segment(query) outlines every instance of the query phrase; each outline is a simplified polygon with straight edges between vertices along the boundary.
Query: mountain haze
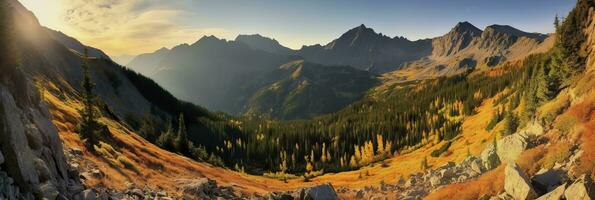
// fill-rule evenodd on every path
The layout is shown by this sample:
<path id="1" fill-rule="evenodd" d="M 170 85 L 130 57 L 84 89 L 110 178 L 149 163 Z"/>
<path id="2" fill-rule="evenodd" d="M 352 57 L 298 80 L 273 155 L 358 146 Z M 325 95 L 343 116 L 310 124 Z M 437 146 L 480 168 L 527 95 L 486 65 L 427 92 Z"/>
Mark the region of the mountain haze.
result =
<path id="1" fill-rule="evenodd" d="M 153 53 L 140 55 L 129 64 L 130 68 L 152 78 L 167 89 L 180 98 L 205 106 L 210 109 L 235 114 L 249 114 L 254 115 L 263 114 L 267 116 L 282 118 L 302 118 L 336 111 L 351 102 L 358 100 L 367 89 L 373 86 L 373 76 L 364 71 L 352 69 L 348 66 L 340 67 L 329 67 L 318 65 L 307 64 L 309 78 L 298 81 L 290 77 L 293 69 L 282 69 L 287 65 L 291 66 L 299 56 L 293 55 L 294 51 L 282 46 L 274 40 L 258 35 L 240 35 L 233 41 L 228 41 L 211 36 L 201 38 L 192 45 L 183 44 L 175 47 L 170 50 L 162 49 Z M 332 77 L 323 74 L 331 74 L 342 71 L 337 69 L 346 69 L 339 76 L 333 77 L 337 84 L 352 84 L 356 87 L 341 87 L 339 92 L 333 86 L 318 83 Z M 296 110 L 299 107 L 288 108 L 284 106 L 292 106 L 303 105 L 314 106 L 317 103 L 316 108 Z M 281 93 L 274 92 L 276 97 L 272 98 L 271 84 L 276 84 Z M 304 82 L 300 91 L 294 83 Z M 314 68 L 318 69 L 314 72 L 310 72 Z M 326 91 L 321 93 L 313 91 Z"/>

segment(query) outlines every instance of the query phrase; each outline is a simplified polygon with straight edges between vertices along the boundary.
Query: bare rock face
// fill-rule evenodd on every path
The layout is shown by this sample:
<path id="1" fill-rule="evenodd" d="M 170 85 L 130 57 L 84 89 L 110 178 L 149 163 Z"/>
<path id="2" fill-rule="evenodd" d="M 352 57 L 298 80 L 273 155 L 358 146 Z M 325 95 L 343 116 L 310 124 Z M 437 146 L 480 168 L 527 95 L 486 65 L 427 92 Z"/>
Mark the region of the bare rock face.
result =
<path id="1" fill-rule="evenodd" d="M 25 128 L 22 119 L 23 112 L 18 108 L 12 95 L 6 87 L 0 87 L 1 114 L 2 126 L 2 130 L 0 133 L 0 138 L 3 138 L 0 142 L 2 152 L 5 154 L 7 163 L 8 162 L 12 164 L 5 167 L 8 173 L 12 176 L 17 184 L 25 191 L 31 191 L 38 189 L 39 179 L 36 172 L 33 161 L 34 156 L 32 151 L 28 147 L 28 143 L 25 134 Z"/>
<path id="2" fill-rule="evenodd" d="M 519 200 L 532 199 L 536 199 L 536 194 L 530 184 L 529 180 L 519 167 L 515 164 L 508 164 L 505 169 L 505 185 L 504 187 L 506 192 L 515 199 Z"/>

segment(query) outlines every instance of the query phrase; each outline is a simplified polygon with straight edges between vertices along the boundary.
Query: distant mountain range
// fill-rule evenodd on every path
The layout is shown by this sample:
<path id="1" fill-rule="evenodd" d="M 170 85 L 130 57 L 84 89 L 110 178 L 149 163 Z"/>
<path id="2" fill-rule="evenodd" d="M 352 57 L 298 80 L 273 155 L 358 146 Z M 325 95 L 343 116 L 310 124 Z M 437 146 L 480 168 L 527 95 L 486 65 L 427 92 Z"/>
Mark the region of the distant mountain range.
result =
<path id="1" fill-rule="evenodd" d="M 383 75 L 385 80 L 401 82 L 410 80 L 423 79 L 458 74 L 470 69 L 481 68 L 491 68 L 506 62 L 506 61 L 519 60 L 531 54 L 544 52 L 550 49 L 553 45 L 554 38 L 549 35 L 534 33 L 527 33 L 506 25 L 491 25 L 486 27 L 483 31 L 467 22 L 460 22 L 446 34 L 443 36 L 432 39 L 432 50 L 430 54 L 420 59 L 408 62 L 402 65 L 399 70 L 390 72 Z"/>
<path id="2" fill-rule="evenodd" d="M 461 73 L 470 69 L 496 66 L 506 61 L 521 58 L 531 53 L 545 51 L 552 46 L 552 40 L 548 39 L 548 35 L 524 32 L 509 26 L 499 25 L 488 26 L 483 31 L 467 22 L 461 22 L 444 35 L 436 38 L 411 41 L 402 37 L 391 38 L 363 25 L 353 28 L 326 45 L 305 46 L 296 51 L 283 46 L 276 40 L 259 35 L 240 35 L 234 40 L 229 41 L 210 36 L 202 38 L 192 45 L 182 44 L 171 49 L 163 48 L 151 53 L 136 56 L 127 66 L 153 79 L 180 98 L 205 106 L 210 109 L 236 114 L 253 114 L 258 113 L 277 118 L 298 118 L 336 111 L 343 105 L 356 101 L 365 91 L 359 86 L 371 88 L 375 78 L 360 79 L 362 73 L 366 73 L 365 78 L 380 75 L 385 82 L 399 82 Z M 331 95 L 318 95 L 320 102 L 335 101 L 336 104 L 325 103 L 323 108 L 302 110 L 300 114 L 290 114 L 283 105 L 313 105 L 316 98 L 291 98 L 292 93 L 274 92 L 277 97 L 263 99 L 270 91 L 271 84 L 284 80 L 288 80 L 288 76 L 278 70 L 296 63 L 296 60 L 304 60 L 308 69 L 317 68 L 313 73 L 327 74 L 332 71 L 353 72 L 344 74 L 334 81 L 348 82 L 354 80 L 365 81 L 352 89 L 350 98 L 341 98 Z M 277 87 L 288 86 L 278 91 L 291 91 L 297 85 L 293 84 L 277 84 Z M 312 91 L 323 90 L 324 85 L 312 84 Z M 323 76 L 311 76 L 308 81 L 314 83 L 323 80 L 311 80 Z M 336 70 L 335 65 L 353 69 Z M 284 102 L 288 100 L 309 102 Z"/>

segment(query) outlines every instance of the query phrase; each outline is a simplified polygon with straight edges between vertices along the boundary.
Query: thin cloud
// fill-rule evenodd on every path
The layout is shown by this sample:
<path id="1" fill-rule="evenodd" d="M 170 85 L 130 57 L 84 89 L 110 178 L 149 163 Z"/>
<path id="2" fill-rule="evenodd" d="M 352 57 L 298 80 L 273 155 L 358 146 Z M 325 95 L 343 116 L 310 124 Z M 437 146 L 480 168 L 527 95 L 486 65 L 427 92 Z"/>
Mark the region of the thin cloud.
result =
<path id="1" fill-rule="evenodd" d="M 169 47 L 184 42 L 193 42 L 203 35 L 216 35 L 222 37 L 232 36 L 229 32 L 220 28 L 198 28 L 181 24 L 176 20 L 182 16 L 187 17 L 188 13 L 185 9 L 184 1 L 173 1 L 166 3 L 154 0 L 135 0 L 127 1 L 105 0 L 68 0 L 62 14 L 67 28 L 66 32 L 80 39 L 86 43 L 104 50 L 112 55 L 137 54 L 152 51 L 161 47 Z"/>

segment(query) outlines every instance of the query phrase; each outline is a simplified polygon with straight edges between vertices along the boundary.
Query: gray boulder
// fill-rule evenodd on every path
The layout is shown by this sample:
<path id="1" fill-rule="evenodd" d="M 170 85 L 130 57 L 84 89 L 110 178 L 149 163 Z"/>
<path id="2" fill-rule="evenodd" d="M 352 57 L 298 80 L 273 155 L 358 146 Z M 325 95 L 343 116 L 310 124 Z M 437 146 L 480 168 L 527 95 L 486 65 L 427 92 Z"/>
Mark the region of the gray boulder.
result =
<path id="1" fill-rule="evenodd" d="M 482 163 L 487 170 L 490 170 L 495 168 L 501 163 L 497 154 L 496 147 L 492 144 L 488 144 L 484 150 L 482 151 L 481 156 Z"/>
<path id="2" fill-rule="evenodd" d="M 542 197 L 537 198 L 537 200 L 560 200 L 564 194 L 566 188 L 566 184 L 564 184 L 562 185 L 557 187 L 557 188 L 550 192 L 546 194 L 541 196 Z"/>
<path id="3" fill-rule="evenodd" d="M 532 199 L 536 199 L 536 194 L 529 182 L 529 180 L 516 164 L 508 164 L 505 169 L 505 183 L 504 188 L 507 193 L 515 199 L 519 200 Z"/>
<path id="4" fill-rule="evenodd" d="M 328 184 L 323 184 L 314 186 L 306 189 L 304 199 L 307 200 L 338 200 L 338 197 L 333 187 L 330 183 L 326 183 Z"/>
<path id="5" fill-rule="evenodd" d="M 95 200 L 96 198 L 96 194 L 93 190 L 89 189 L 86 190 L 82 192 L 82 196 L 83 200 Z"/>

